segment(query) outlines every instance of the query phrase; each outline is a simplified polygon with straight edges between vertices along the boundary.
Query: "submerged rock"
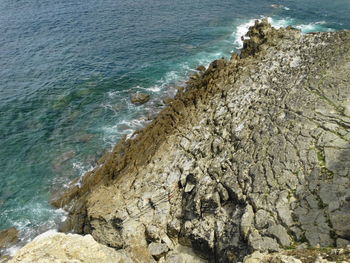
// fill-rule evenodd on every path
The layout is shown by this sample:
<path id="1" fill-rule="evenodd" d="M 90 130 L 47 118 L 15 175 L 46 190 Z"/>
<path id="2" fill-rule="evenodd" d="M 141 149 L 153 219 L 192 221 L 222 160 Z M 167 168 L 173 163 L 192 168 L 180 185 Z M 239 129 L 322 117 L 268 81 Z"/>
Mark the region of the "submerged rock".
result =
<path id="1" fill-rule="evenodd" d="M 133 104 L 140 105 L 144 104 L 150 100 L 150 96 L 149 94 L 141 93 L 136 93 L 132 94 L 130 99 Z"/>
<path id="2" fill-rule="evenodd" d="M 92 134 L 81 134 L 83 135 L 79 135 L 75 137 L 75 141 L 81 143 L 85 143 L 90 141 L 96 136 Z"/>
<path id="3" fill-rule="evenodd" d="M 53 162 L 53 168 L 56 170 L 61 170 L 64 164 L 69 160 L 70 160 L 76 156 L 76 152 L 74 150 L 70 150 L 70 151 L 65 152 L 56 158 L 55 159 Z"/>

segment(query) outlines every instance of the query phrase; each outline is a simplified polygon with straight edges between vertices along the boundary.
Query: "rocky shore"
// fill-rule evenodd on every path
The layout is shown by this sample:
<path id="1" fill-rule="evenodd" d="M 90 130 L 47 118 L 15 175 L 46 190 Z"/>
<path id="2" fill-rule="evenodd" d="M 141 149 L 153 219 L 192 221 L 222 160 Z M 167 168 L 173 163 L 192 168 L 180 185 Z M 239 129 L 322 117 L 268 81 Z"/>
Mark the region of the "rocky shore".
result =
<path id="1" fill-rule="evenodd" d="M 350 214 L 350 31 L 304 34 L 293 28 L 275 29 L 264 20 L 251 27 L 240 54 L 233 54 L 230 60 L 220 59 L 191 77 L 185 89 L 178 92 L 151 124 L 134 134 L 132 138 L 123 140 L 101 159 L 97 168 L 72 184 L 68 191 L 51 201 L 54 205 L 69 210 L 71 214 L 60 231 L 86 235 L 88 243 L 81 243 L 84 248 L 97 241 L 91 254 L 101 245 L 101 254 L 115 257 L 111 262 L 311 262 L 350 261 Z M 44 239 L 61 253 L 50 252 L 45 255 L 53 262 L 74 262 L 74 253 L 66 251 L 71 238 L 84 238 L 76 235 L 57 234 Z M 29 262 L 46 246 L 34 242 L 21 249 L 10 262 Z M 102 251 L 113 250 L 116 256 Z M 334 247 L 344 247 L 341 253 Z M 94 262 L 86 258 L 80 262 Z"/>

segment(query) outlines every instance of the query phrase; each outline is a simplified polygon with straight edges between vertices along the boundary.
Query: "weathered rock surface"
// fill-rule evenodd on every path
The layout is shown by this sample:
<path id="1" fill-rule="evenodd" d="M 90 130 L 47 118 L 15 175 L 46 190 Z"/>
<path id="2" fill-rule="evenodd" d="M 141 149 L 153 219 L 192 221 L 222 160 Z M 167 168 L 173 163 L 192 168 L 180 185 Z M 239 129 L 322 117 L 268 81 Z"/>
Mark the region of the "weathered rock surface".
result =
<path id="1" fill-rule="evenodd" d="M 132 94 L 130 99 L 133 104 L 140 105 L 145 103 L 149 101 L 150 100 L 150 96 L 149 94 L 141 93 L 135 93 L 133 94 Z"/>
<path id="2" fill-rule="evenodd" d="M 111 153 L 102 158 L 102 165 L 86 175 L 83 179 L 81 188 L 75 185 L 60 198 L 53 201 L 54 205 L 67 207 L 71 212 L 65 228 L 79 233 L 90 234 L 100 243 L 121 250 L 125 250 L 134 261 L 142 255 L 142 262 L 167 262 L 179 245 L 191 248 L 199 261 L 203 259 L 212 262 L 238 262 L 254 251 L 273 252 L 285 247 L 296 247 L 300 244 L 316 247 L 343 245 L 350 240 L 350 117 L 348 113 L 350 102 L 350 32 L 346 31 L 308 34 L 304 35 L 292 28 L 275 30 L 265 20 L 251 28 L 240 55 L 235 54 L 229 61 L 222 59 L 214 61 L 205 72 L 189 80 L 185 91 L 179 91 L 177 95 L 149 126 L 135 134 L 134 138 L 120 142 Z M 155 250 L 151 244 L 163 244 L 159 254 L 152 256 Z"/>
<path id="3" fill-rule="evenodd" d="M 305 249 L 287 250 L 281 251 L 277 253 L 262 253 L 257 251 L 248 256 L 244 258 L 243 263 L 337 263 L 345 263 L 350 262 L 350 245 L 349 247 L 338 249 L 325 248 L 323 249 Z"/>
<path id="4" fill-rule="evenodd" d="M 18 251 L 16 254 L 8 263 L 47 263 L 51 262 L 60 263 L 74 263 L 78 262 L 85 263 L 116 263 L 121 262 L 125 263 L 134 262 L 123 253 L 123 252 L 112 249 L 98 243 L 93 239 L 91 235 L 82 236 L 78 235 L 58 233 L 44 233 L 43 235 L 38 237 Z"/>

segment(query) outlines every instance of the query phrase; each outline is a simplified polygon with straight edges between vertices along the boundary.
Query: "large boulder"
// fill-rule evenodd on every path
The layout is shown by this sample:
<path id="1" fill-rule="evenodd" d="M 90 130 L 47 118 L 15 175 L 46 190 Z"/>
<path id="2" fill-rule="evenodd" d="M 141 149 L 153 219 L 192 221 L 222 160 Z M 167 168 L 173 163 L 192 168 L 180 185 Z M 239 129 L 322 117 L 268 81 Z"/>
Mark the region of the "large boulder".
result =
<path id="1" fill-rule="evenodd" d="M 122 263 L 132 262 L 132 260 L 123 253 L 97 243 L 90 235 L 83 236 L 74 234 L 68 234 L 58 233 L 54 231 L 49 231 L 34 239 L 32 242 L 21 248 L 9 262 L 10 263 L 34 263 L 32 262 L 40 263 L 46 263 L 50 262 L 61 263 L 74 263 L 78 262 L 83 263 L 93 263 L 97 262 L 102 263 L 112 263 L 124 262 Z"/>
<path id="2" fill-rule="evenodd" d="M 144 104 L 150 100 L 150 96 L 149 94 L 141 93 L 136 93 L 132 94 L 130 99 L 133 104 L 140 105 Z"/>

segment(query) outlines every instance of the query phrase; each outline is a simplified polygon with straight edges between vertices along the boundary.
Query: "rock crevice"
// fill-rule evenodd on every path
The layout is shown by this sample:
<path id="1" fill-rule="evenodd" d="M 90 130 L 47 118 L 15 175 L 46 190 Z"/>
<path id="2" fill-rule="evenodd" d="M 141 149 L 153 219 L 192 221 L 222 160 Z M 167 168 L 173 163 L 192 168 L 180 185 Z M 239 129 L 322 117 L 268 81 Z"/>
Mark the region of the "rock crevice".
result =
<path id="1" fill-rule="evenodd" d="M 100 166 L 83 178 L 80 187 L 74 186 L 62 196 L 54 200 L 54 204 L 70 208 L 70 217 L 64 229 L 83 234 L 90 234 L 100 243 L 116 249 L 135 262 L 239 262 L 253 252 L 275 252 L 285 248 L 295 248 L 299 246 L 326 247 L 350 244 L 350 238 L 350 87 L 350 33 L 346 31 L 306 34 L 292 28 L 274 29 L 265 20 L 250 28 L 241 55 L 234 54 L 230 60 L 217 60 L 190 79 L 185 91 L 180 91 L 176 96 L 151 124 L 134 135 L 133 139 L 124 140 L 100 161 Z"/>

